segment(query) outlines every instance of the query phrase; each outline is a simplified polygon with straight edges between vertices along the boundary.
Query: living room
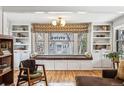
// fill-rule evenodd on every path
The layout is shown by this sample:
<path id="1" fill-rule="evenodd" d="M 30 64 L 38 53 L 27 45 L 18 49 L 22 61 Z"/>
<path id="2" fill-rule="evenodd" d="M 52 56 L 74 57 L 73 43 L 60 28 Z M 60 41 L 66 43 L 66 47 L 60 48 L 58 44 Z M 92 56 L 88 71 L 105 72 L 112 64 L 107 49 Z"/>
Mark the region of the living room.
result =
<path id="1" fill-rule="evenodd" d="M 70 6 L 1 6 L 0 9 L 0 70 L 0 85 L 3 86 L 36 86 L 97 86 L 123 86 L 124 74 L 123 76 L 124 49 L 124 7 L 116 6 Z M 33 68 L 35 63 L 36 67 L 40 67 L 36 70 L 41 70 L 42 72 L 33 73 L 35 72 L 31 72 L 37 69 Z M 26 81 L 27 82 L 22 84 L 22 81 Z M 24 70 L 24 75 L 21 74 Z"/>

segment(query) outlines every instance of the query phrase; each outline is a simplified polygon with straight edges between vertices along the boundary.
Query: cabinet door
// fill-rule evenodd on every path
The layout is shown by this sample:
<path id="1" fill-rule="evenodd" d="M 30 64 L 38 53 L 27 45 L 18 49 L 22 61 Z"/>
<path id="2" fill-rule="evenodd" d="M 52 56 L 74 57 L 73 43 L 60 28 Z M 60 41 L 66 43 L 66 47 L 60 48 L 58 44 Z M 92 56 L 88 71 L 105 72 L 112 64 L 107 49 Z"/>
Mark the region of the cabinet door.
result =
<path id="1" fill-rule="evenodd" d="M 46 70 L 54 70 L 54 60 L 36 60 L 36 63 L 39 64 L 43 64 L 44 65 Z M 39 67 L 39 69 L 42 69 L 42 67 Z"/>
<path id="2" fill-rule="evenodd" d="M 112 68 L 112 63 L 110 59 L 105 57 L 106 56 L 102 56 L 102 61 L 101 59 L 102 63 L 102 67 L 105 68 Z"/>
<path id="3" fill-rule="evenodd" d="M 14 67 L 16 70 L 19 66 L 21 59 L 20 61 L 21 54 L 18 52 L 14 52 Z"/>
<path id="4" fill-rule="evenodd" d="M 77 61 L 79 60 L 68 60 L 68 70 L 80 70 L 80 62 Z"/>
<path id="5" fill-rule="evenodd" d="M 92 70 L 93 68 L 92 60 L 82 60 L 80 61 L 81 65 L 80 63 L 81 68 L 79 69 L 84 70 Z"/>
<path id="6" fill-rule="evenodd" d="M 29 59 L 30 55 L 29 57 L 29 51 L 22 51 L 21 54 L 21 61 L 24 60 Z"/>
<path id="7" fill-rule="evenodd" d="M 46 71 L 47 70 L 54 70 L 54 60 L 50 60 L 49 62 L 49 60 L 45 60 L 44 63 Z"/>
<path id="8" fill-rule="evenodd" d="M 96 53 L 93 53 L 93 61 L 92 61 L 94 69 L 95 68 L 101 68 L 101 56 L 99 55 L 102 55 L 98 52 L 94 52 Z"/>
<path id="9" fill-rule="evenodd" d="M 65 60 L 55 60 L 55 70 L 67 70 L 67 61 Z"/>

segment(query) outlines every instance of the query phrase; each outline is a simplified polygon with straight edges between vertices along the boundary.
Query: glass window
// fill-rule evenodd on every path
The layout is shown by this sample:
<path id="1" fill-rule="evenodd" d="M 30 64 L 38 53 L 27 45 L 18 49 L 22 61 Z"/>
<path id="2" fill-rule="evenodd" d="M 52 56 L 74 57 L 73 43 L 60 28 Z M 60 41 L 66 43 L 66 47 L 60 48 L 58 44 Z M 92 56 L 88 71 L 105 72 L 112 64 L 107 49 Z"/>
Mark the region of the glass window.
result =
<path id="1" fill-rule="evenodd" d="M 34 44 L 35 48 L 35 52 L 42 55 L 48 55 L 46 54 L 51 55 L 77 55 L 80 54 L 78 55 L 84 54 L 87 50 L 87 33 L 85 32 L 76 33 L 66 32 L 55 32 L 47 33 L 39 32 L 35 32 L 35 44 L 34 42 L 35 46 Z M 76 52 L 76 54 L 73 52 L 75 51 L 79 51 L 78 52 L 78 53 Z M 75 49 L 77 50 L 74 50 Z"/>
<path id="2" fill-rule="evenodd" d="M 78 33 L 78 54 L 84 54 L 87 50 L 87 33 L 85 32 L 80 32 L 82 33 Z"/>
<path id="3" fill-rule="evenodd" d="M 116 33 L 117 37 L 117 51 L 124 51 L 124 30 L 117 30 L 117 35 Z"/>
<path id="4" fill-rule="evenodd" d="M 45 44 L 44 46 L 45 41 L 44 37 L 44 33 L 38 32 L 36 32 L 35 35 L 35 52 L 39 54 L 45 54 L 44 50 L 45 46 L 44 48 Z"/>
<path id="5" fill-rule="evenodd" d="M 74 34 L 72 33 L 49 33 L 49 42 L 48 49 L 49 47 L 48 52 L 48 54 L 51 55 L 72 55 L 73 53 L 74 48 L 73 50 L 74 45 L 73 47 L 74 39 Z"/>

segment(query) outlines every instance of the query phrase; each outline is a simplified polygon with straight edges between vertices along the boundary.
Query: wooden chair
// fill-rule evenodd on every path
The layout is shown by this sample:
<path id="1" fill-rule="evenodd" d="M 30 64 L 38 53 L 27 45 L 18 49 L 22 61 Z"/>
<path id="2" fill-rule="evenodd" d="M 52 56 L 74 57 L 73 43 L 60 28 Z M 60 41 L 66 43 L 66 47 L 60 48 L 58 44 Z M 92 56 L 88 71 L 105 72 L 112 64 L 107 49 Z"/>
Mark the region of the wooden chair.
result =
<path id="1" fill-rule="evenodd" d="M 18 86 L 23 83 L 28 82 L 29 87 L 30 86 L 36 83 L 38 82 L 36 81 L 45 81 L 46 86 L 48 86 L 46 74 L 45 70 L 45 66 L 40 64 L 35 64 L 35 60 L 23 60 L 25 61 L 21 61 L 20 64 L 19 68 L 20 70 L 18 77 L 17 86 Z M 43 69 L 38 71 L 38 67 L 41 66 L 42 68 Z"/>

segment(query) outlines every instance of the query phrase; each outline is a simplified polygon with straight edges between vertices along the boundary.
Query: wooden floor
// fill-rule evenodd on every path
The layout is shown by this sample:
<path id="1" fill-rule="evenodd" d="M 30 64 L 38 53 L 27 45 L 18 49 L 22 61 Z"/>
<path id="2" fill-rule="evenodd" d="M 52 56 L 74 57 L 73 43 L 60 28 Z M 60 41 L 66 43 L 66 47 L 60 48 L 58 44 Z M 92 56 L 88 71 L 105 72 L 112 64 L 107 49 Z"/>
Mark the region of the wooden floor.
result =
<path id="1" fill-rule="evenodd" d="M 66 82 L 75 81 L 75 76 L 92 76 L 101 77 L 101 71 L 95 70 L 78 70 L 74 71 L 76 70 L 66 71 L 67 70 L 61 71 L 57 71 L 53 70 L 55 71 L 46 71 L 47 77 L 48 82 L 63 82 L 68 81 Z M 16 85 L 17 79 L 18 71 L 15 71 L 15 81 L 14 79 L 15 83 Z"/>

